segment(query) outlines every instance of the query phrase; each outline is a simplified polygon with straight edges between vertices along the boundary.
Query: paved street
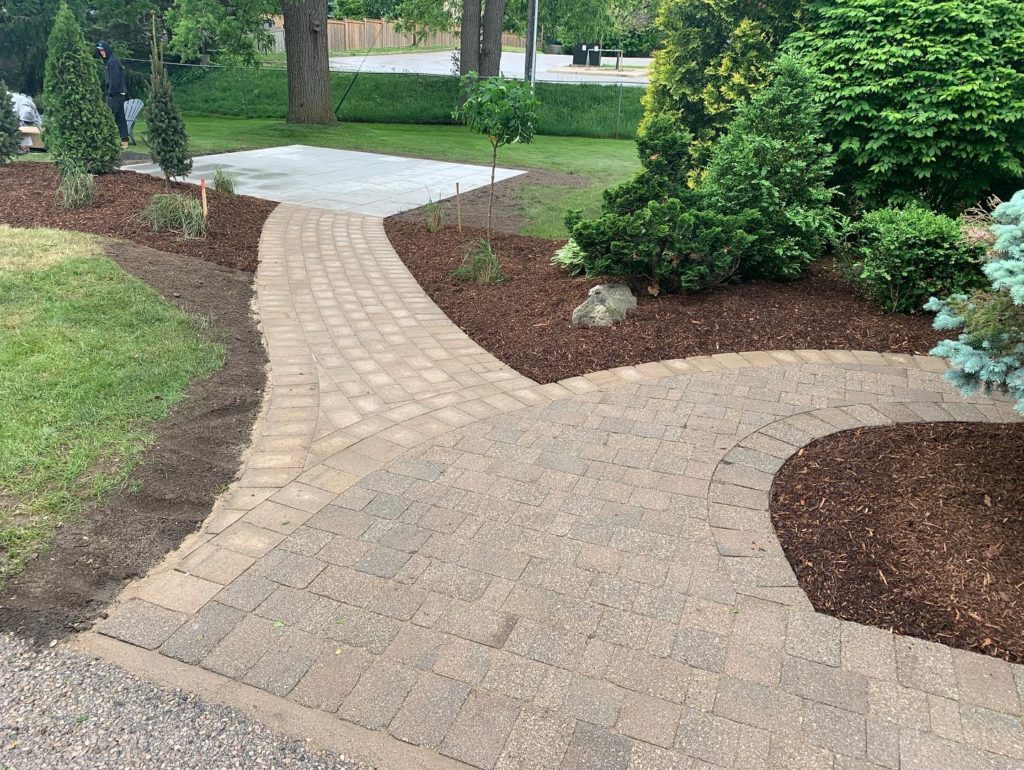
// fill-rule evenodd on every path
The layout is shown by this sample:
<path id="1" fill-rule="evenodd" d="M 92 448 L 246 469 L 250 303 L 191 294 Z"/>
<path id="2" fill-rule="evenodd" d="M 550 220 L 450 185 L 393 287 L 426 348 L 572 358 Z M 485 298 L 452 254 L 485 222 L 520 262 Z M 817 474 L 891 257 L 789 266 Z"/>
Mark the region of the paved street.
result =
<path id="1" fill-rule="evenodd" d="M 1010 404 L 979 397 L 966 402 L 942 381 L 939 359 L 873 353 L 814 351 L 732 354 L 638 365 L 538 387 L 479 348 L 427 298 L 391 248 L 379 219 L 284 204 L 268 219 L 262 239 L 257 296 L 271 363 L 269 403 L 238 481 L 220 500 L 201 531 L 149 577 L 128 588 L 88 646 L 167 678 L 183 670 L 210 692 L 262 694 L 297 721 L 326 717 L 347 735 L 374 736 L 380 767 L 573 768 L 902 768 L 909 770 L 1020 768 L 1024 762 L 1024 668 L 814 613 L 777 543 L 767 510 L 772 476 L 786 458 L 817 437 L 851 427 L 929 420 L 1013 420 Z"/>
<path id="2" fill-rule="evenodd" d="M 563 82 L 614 83 L 637 87 L 646 86 L 649 80 L 646 70 L 652 60 L 648 58 L 623 58 L 623 70 L 617 71 L 613 68 L 614 58 L 604 58 L 601 71 L 575 71 L 571 69 L 572 57 L 568 55 L 555 55 L 540 53 L 537 58 L 537 78 L 542 81 Z M 452 51 L 429 51 L 429 52 L 335 57 L 330 58 L 330 69 L 338 71 L 392 72 L 449 75 L 453 72 Z M 501 73 L 507 77 L 522 78 L 525 70 L 525 56 L 523 52 L 503 51 L 501 61 Z"/>

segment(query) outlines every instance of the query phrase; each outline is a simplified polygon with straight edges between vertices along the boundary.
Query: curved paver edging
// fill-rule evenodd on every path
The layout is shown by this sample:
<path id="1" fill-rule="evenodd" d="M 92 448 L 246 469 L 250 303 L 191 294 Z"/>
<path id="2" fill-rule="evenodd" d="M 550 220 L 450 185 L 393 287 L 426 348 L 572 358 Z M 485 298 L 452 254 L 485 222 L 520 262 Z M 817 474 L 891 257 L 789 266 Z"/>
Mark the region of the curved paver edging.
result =
<path id="1" fill-rule="evenodd" d="M 374 760 L 385 766 L 442 766 L 456 759 L 476 767 L 678 767 L 710 763 L 748 767 L 832 767 L 835 762 L 871 767 L 1009 767 L 1024 759 L 1020 667 L 813 613 L 771 529 L 767 498 L 772 476 L 784 458 L 812 439 L 846 427 L 923 419 L 1013 420 L 1009 403 L 981 398 L 965 402 L 940 381 L 943 362 L 925 357 L 846 351 L 789 351 L 727 354 L 624 367 L 541 386 L 520 377 L 467 339 L 421 291 L 388 244 L 380 221 L 281 205 L 268 222 L 257 290 L 271 361 L 269 404 L 244 471 L 197 536 L 152 575 L 128 589 L 101 632 L 136 646 L 88 635 L 79 644 L 113 659 L 189 677 L 189 685 L 301 717 L 310 706 L 339 716 L 340 740 L 372 743 Z"/>

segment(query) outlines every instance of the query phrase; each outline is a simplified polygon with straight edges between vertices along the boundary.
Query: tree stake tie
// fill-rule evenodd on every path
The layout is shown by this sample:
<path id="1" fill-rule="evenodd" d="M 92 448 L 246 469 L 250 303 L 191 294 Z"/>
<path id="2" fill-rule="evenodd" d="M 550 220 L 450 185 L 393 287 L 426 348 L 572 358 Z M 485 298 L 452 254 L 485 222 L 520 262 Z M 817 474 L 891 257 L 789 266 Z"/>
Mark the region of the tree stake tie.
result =
<path id="1" fill-rule="evenodd" d="M 208 209 L 206 187 L 206 183 L 205 179 L 201 179 L 200 184 L 201 201 L 204 220 L 208 218 Z"/>

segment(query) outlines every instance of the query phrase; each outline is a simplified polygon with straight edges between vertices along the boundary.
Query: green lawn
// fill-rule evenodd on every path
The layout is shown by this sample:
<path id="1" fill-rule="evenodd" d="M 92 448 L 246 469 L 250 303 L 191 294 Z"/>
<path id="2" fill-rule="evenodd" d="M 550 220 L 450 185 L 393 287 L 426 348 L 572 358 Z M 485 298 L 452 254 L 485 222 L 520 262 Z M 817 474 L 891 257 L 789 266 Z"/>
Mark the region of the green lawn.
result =
<path id="1" fill-rule="evenodd" d="M 272 119 L 187 116 L 186 121 L 194 154 L 201 154 L 293 144 L 301 144 L 407 155 L 451 161 L 489 164 L 490 148 L 486 139 L 459 126 L 392 124 L 348 123 L 332 127 L 295 125 Z M 513 145 L 501 149 L 498 160 L 501 165 L 520 168 L 550 169 L 579 176 L 587 181 L 583 186 L 537 185 L 519 188 L 528 224 L 524 229 L 525 234 L 556 238 L 566 236 L 562 218 L 569 209 L 579 208 L 592 212 L 599 206 L 603 189 L 631 177 L 639 168 L 634 141 L 553 136 L 537 136 L 531 145 Z M 144 126 L 140 126 L 136 136 L 144 136 Z"/>
<path id="2" fill-rule="evenodd" d="M 209 375 L 223 364 L 223 348 L 204 339 L 201 322 L 182 313 L 106 257 L 92 236 L 53 230 L 23 230 L 0 227 L 0 403 L 0 583 L 21 569 L 26 559 L 46 547 L 55 526 L 80 514 L 90 501 L 122 484 L 152 438 L 147 425 L 164 416 L 192 379 Z"/>

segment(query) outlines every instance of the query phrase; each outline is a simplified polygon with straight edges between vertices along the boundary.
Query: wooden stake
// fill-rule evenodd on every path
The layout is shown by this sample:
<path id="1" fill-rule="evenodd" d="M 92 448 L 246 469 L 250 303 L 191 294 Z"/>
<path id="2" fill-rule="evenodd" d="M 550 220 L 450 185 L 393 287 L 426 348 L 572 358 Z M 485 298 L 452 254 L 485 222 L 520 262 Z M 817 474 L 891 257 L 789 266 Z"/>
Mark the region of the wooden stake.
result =
<path id="1" fill-rule="evenodd" d="M 456 182 L 456 205 L 457 225 L 460 236 L 462 232 L 461 219 L 460 194 L 460 186 L 458 182 Z"/>
<path id="2" fill-rule="evenodd" d="M 208 208 L 207 199 L 206 184 L 205 179 L 201 179 L 200 186 L 202 208 L 204 220 L 208 218 Z"/>

